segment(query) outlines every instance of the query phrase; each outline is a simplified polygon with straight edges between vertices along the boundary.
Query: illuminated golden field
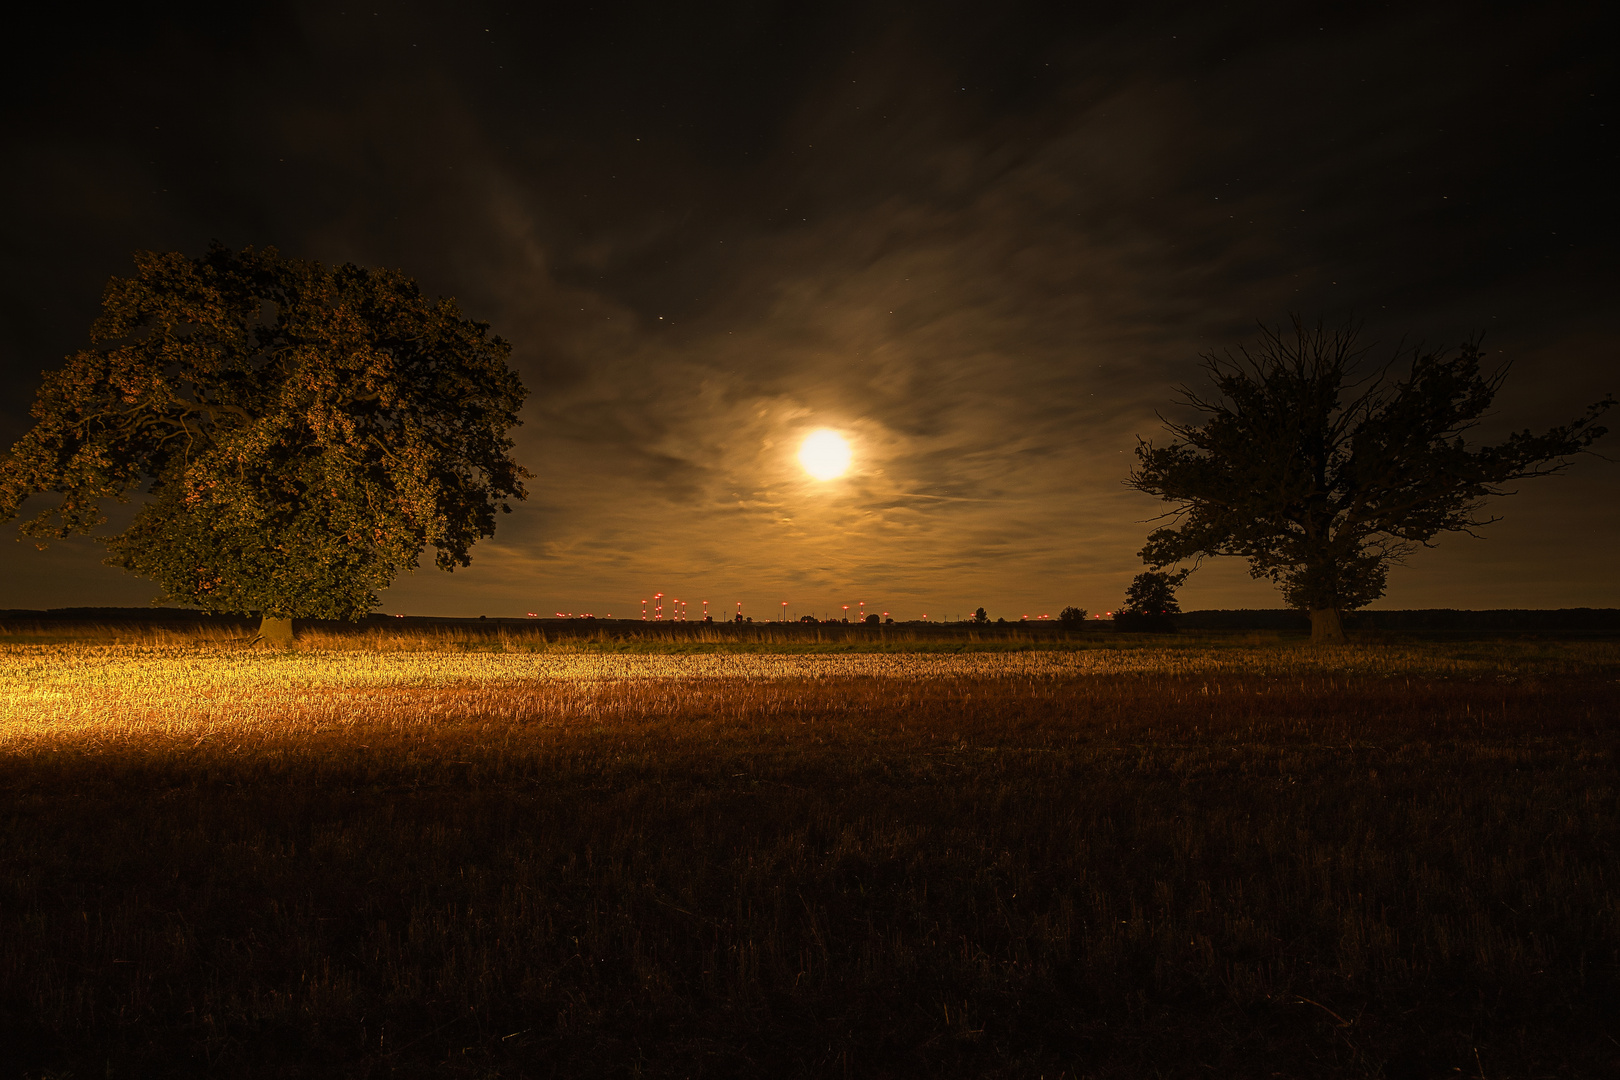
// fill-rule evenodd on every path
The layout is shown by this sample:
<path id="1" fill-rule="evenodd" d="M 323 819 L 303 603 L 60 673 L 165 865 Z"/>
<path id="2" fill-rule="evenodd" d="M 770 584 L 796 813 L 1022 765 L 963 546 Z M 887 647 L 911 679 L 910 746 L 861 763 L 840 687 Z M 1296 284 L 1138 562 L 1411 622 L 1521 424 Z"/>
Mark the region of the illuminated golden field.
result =
<path id="1" fill-rule="evenodd" d="M 1620 645 L 1602 642 L 1376 647 L 1334 651 L 1272 645 L 1021 650 L 996 652 L 676 653 L 605 652 L 567 645 L 443 649 L 434 639 L 387 638 L 385 650 L 308 647 L 282 652 L 256 651 L 235 642 L 190 641 L 170 634 L 166 644 L 0 644 L 0 743 L 75 736 L 105 738 L 252 732 L 483 719 L 516 722 L 577 722 L 589 716 L 603 686 L 654 681 L 676 686 L 675 696 L 716 680 L 743 684 L 796 681 L 819 685 L 863 678 L 899 681 L 984 679 L 1046 681 L 1126 676 L 1169 677 L 1244 675 L 1278 679 L 1318 676 L 1512 679 L 1620 668 Z"/>
<path id="2" fill-rule="evenodd" d="M 1142 640 L 1035 649 L 900 644 L 885 652 L 774 648 L 685 652 L 477 637 L 307 638 L 290 653 L 257 653 L 227 639 L 158 633 L 0 646 L 0 1054 L 24 1077 L 99 1075 L 362 1076 L 1222 1076 L 1373 1077 L 1598 1075 L 1620 1064 L 1606 1031 L 1620 1001 L 1620 797 L 1616 797 L 1620 647 L 1601 641 L 1378 645 L 1332 653 L 1267 641 Z"/>

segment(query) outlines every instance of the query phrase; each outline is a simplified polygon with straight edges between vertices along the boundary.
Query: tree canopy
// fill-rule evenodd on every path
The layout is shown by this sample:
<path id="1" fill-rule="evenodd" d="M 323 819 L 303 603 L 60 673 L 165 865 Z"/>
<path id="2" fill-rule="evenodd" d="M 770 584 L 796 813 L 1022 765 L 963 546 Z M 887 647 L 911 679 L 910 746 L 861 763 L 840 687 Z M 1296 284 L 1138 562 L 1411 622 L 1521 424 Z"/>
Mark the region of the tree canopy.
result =
<path id="1" fill-rule="evenodd" d="M 1128 587 L 1124 604 L 1114 616 L 1116 626 L 1129 630 L 1164 632 L 1174 632 L 1181 609 L 1175 592 L 1189 576 L 1190 570 L 1184 569 L 1174 573 L 1150 570 L 1137 574 Z"/>
<path id="2" fill-rule="evenodd" d="M 59 492 L 61 499 L 21 523 L 22 534 L 44 541 L 103 525 L 103 499 L 147 495 L 129 529 L 105 539 L 111 563 L 158 582 L 170 600 L 212 611 L 255 612 L 284 621 L 293 617 L 358 618 L 378 603 L 377 593 L 432 545 L 440 569 L 469 565 L 469 550 L 525 492 L 508 436 L 527 391 L 507 364 L 511 346 L 445 299 L 427 300 L 413 281 L 398 272 L 285 258 L 273 249 L 233 251 L 215 244 L 201 259 L 174 253 L 137 253 L 135 275 L 110 280 L 87 347 L 46 375 L 32 411 L 35 423 L 0 463 L 0 513 L 9 519 L 30 496 Z"/>
<path id="3" fill-rule="evenodd" d="M 1136 575 L 1127 589 L 1125 602 L 1120 611 L 1128 614 L 1141 614 L 1169 616 L 1179 614 L 1181 609 L 1174 591 L 1184 583 L 1191 571 L 1185 569 L 1175 573 L 1159 571 L 1145 571 Z"/>
<path id="4" fill-rule="evenodd" d="M 1078 627 L 1084 623 L 1087 617 L 1087 610 L 1071 605 L 1062 609 L 1059 615 L 1059 622 L 1068 628 Z"/>
<path id="5" fill-rule="evenodd" d="M 1203 358 L 1215 395 L 1182 389 L 1183 402 L 1202 415 L 1202 422 L 1165 424 L 1173 439 L 1165 447 L 1139 440 L 1136 466 L 1125 483 L 1173 503 L 1172 524 L 1152 532 L 1140 556 L 1153 568 L 1207 556 L 1234 555 L 1249 560 L 1251 574 L 1277 582 L 1289 604 L 1311 611 L 1314 639 L 1342 640 L 1340 613 L 1363 606 L 1385 593 L 1388 566 L 1445 532 L 1470 532 L 1496 519 L 1480 515 L 1486 498 L 1507 493 L 1501 484 L 1559 472 L 1606 431 L 1597 421 L 1615 400 L 1598 401 L 1577 419 L 1539 435 L 1523 430 L 1494 445 L 1470 447 L 1465 437 L 1491 406 L 1507 370 L 1485 373 L 1477 341 L 1453 351 L 1412 351 L 1404 374 L 1396 374 L 1396 362 L 1369 371 L 1353 330 L 1310 329 L 1296 320 L 1291 336 L 1265 329 L 1256 348 Z"/>

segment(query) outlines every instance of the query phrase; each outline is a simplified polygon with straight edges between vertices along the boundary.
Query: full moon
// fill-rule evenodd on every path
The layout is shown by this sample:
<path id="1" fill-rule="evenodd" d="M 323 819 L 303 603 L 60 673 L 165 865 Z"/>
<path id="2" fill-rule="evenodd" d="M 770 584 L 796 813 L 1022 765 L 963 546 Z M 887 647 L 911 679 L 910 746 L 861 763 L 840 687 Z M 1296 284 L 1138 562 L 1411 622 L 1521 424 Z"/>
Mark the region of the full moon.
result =
<path id="1" fill-rule="evenodd" d="M 823 429 L 812 433 L 803 442 L 798 455 L 800 463 L 811 476 L 819 480 L 830 480 L 846 473 L 851 461 L 851 450 L 846 440 L 835 431 Z"/>

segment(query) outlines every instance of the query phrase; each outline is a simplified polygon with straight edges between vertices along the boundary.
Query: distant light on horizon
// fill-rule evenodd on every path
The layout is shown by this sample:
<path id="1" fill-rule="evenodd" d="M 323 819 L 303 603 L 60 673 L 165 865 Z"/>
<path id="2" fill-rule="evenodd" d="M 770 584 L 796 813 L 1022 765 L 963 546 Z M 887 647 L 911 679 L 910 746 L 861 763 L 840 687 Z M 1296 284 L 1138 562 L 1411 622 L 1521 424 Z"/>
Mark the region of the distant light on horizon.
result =
<path id="1" fill-rule="evenodd" d="M 839 477 L 848 470 L 852 457 L 852 453 L 848 443 L 838 432 L 828 429 L 821 429 L 809 434 L 801 445 L 798 457 L 801 464 L 812 477 L 824 481 Z"/>

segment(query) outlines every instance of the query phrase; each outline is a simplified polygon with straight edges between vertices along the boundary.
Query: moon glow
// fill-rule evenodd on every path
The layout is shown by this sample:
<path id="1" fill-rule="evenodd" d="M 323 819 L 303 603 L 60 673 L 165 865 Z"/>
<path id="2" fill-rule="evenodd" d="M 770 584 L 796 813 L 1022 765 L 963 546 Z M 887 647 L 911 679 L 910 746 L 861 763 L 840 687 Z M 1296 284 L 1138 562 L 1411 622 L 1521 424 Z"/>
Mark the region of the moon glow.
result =
<path id="1" fill-rule="evenodd" d="M 821 429 L 810 434 L 803 442 L 798 455 L 800 463 L 811 476 L 819 480 L 830 480 L 842 475 L 846 472 L 851 462 L 851 450 L 846 440 L 836 432 L 828 429 Z"/>

